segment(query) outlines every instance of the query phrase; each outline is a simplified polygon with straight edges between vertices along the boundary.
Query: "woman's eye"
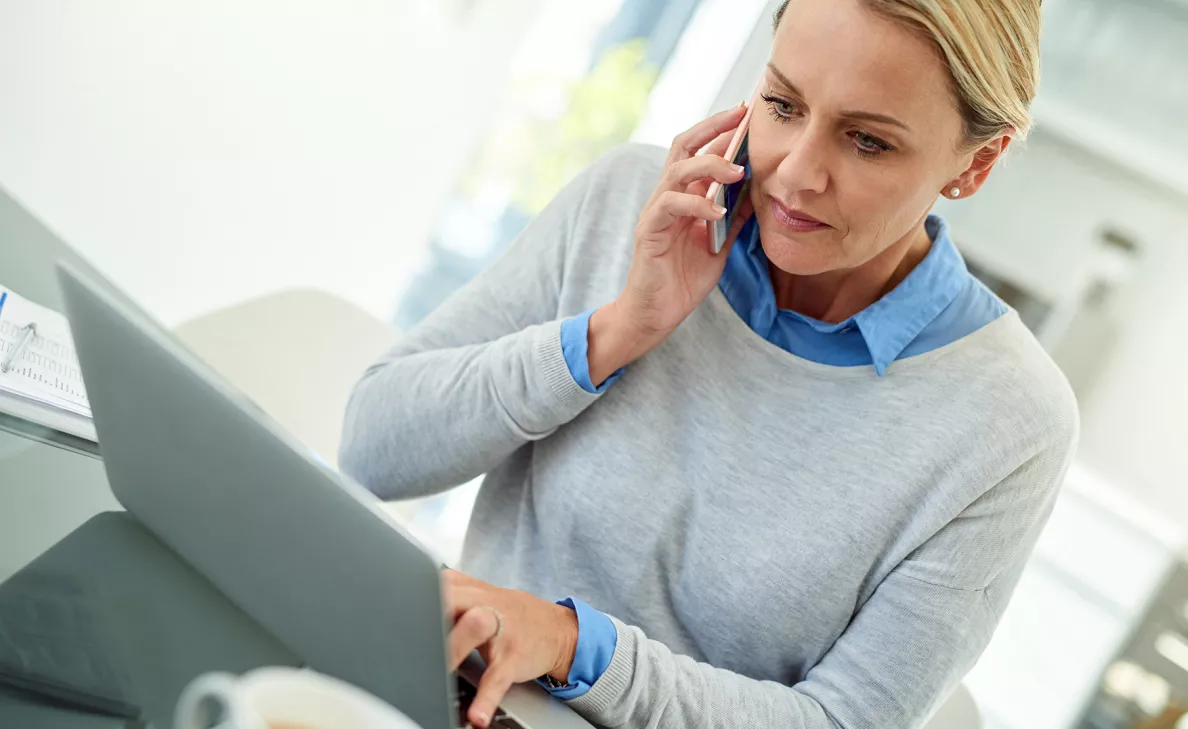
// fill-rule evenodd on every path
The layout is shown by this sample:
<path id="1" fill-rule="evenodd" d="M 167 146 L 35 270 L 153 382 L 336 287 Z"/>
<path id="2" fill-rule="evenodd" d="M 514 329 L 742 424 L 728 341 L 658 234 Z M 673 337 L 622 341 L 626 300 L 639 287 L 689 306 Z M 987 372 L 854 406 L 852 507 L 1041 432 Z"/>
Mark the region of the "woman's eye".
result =
<path id="1" fill-rule="evenodd" d="M 766 102 L 772 116 L 778 121 L 788 121 L 797 115 L 798 111 L 795 105 L 777 97 L 764 95 L 762 98 Z"/>
<path id="2" fill-rule="evenodd" d="M 893 149 L 890 145 L 877 138 L 862 132 L 853 132 L 852 137 L 856 148 L 859 153 L 865 156 L 874 156 Z"/>

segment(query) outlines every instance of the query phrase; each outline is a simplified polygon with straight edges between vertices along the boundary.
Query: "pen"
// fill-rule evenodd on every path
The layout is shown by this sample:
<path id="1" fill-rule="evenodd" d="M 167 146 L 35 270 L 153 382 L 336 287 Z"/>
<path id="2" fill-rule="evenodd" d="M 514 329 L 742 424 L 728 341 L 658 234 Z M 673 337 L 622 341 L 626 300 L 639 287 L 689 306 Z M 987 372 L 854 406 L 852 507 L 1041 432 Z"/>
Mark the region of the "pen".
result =
<path id="1" fill-rule="evenodd" d="M 21 339 L 8 354 L 0 364 L 0 373 L 8 373 L 15 361 L 19 358 L 31 339 L 36 335 L 36 323 L 29 323 L 23 329 L 23 335 Z"/>

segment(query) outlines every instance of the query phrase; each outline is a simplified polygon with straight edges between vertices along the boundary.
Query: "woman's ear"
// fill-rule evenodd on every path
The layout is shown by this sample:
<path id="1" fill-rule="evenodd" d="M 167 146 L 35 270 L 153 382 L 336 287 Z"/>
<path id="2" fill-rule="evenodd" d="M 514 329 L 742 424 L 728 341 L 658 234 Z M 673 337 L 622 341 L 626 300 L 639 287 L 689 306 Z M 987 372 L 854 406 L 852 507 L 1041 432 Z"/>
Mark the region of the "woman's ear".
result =
<path id="1" fill-rule="evenodd" d="M 947 196 L 965 198 L 975 193 L 985 182 L 994 166 L 1003 156 L 1012 140 L 1013 128 L 1007 131 L 982 145 L 973 152 L 972 158 L 966 170 L 949 184 L 942 193 Z M 958 195 L 951 194 L 954 189 L 959 190 Z"/>

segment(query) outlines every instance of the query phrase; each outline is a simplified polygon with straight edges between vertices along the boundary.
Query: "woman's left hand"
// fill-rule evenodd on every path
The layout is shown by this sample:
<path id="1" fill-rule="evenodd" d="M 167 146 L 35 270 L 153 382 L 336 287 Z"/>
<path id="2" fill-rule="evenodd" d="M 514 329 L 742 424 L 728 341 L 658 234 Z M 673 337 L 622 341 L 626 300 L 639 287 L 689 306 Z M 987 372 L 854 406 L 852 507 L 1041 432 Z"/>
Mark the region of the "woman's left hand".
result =
<path id="1" fill-rule="evenodd" d="M 467 720 L 476 727 L 486 727 L 511 684 L 532 681 L 547 674 L 563 683 L 567 681 L 577 643 L 578 623 L 575 611 L 523 592 L 499 588 L 456 571 L 443 570 L 443 584 L 447 613 L 454 622 L 449 638 L 449 667 L 452 672 L 477 648 L 487 665 L 468 713 Z"/>

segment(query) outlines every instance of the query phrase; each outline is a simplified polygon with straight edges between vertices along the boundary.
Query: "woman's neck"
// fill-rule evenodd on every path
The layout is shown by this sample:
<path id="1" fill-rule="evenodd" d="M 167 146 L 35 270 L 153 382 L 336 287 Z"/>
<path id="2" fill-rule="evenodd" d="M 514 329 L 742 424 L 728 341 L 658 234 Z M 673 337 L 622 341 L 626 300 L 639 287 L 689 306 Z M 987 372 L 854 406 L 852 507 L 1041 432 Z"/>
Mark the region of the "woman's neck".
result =
<path id="1" fill-rule="evenodd" d="M 931 241 L 922 223 L 909 234 L 867 262 L 857 267 L 804 276 L 789 273 L 769 263 L 769 270 L 777 306 L 828 323 L 842 322 L 873 304 L 897 286 L 927 255 L 931 247 Z"/>

